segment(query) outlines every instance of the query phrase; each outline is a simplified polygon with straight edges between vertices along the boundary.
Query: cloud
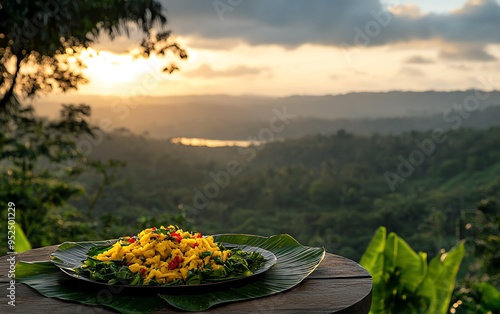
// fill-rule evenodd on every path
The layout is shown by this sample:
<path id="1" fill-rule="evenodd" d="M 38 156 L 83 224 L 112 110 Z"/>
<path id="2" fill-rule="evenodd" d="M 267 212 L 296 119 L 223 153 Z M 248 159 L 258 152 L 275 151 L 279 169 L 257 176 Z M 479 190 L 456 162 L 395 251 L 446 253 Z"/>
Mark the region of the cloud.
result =
<path id="1" fill-rule="evenodd" d="M 432 59 L 416 55 L 406 59 L 406 61 L 405 62 L 409 64 L 430 64 L 435 62 Z"/>
<path id="2" fill-rule="evenodd" d="M 343 42 L 350 43 L 354 35 L 353 28 L 359 25 L 363 26 L 366 22 L 374 19 L 369 11 L 379 12 L 383 10 L 379 0 L 361 0 L 357 1 L 343 0 L 334 1 L 326 0 L 316 0 L 313 5 L 309 0 L 277 0 L 227 1 L 223 0 L 219 2 L 240 4 L 224 11 L 218 11 L 215 6 L 216 1 L 170 0 L 164 0 L 165 7 L 170 11 L 169 17 L 173 31 L 178 34 L 212 39 L 231 38 L 238 38 L 251 45 L 265 45 L 274 44 L 289 48 L 294 48 L 306 43 L 312 43 L 326 45 L 337 45 Z"/>
<path id="3" fill-rule="evenodd" d="M 463 64 L 459 64 L 457 65 L 450 65 L 450 68 L 458 70 L 463 71 L 469 72 L 472 71 L 472 68 Z"/>
<path id="4" fill-rule="evenodd" d="M 422 16 L 420 9 L 417 4 L 402 4 L 398 5 L 395 5 L 389 8 L 389 11 L 393 14 L 400 16 L 406 16 L 412 18 L 417 18 Z"/>
<path id="5" fill-rule="evenodd" d="M 484 47 L 479 46 L 479 47 L 472 44 L 463 43 L 456 45 L 452 46 L 442 49 L 440 56 L 441 58 L 455 61 L 458 60 L 465 60 L 488 61 L 494 61 L 497 59 L 486 51 L 485 51 Z"/>
<path id="6" fill-rule="evenodd" d="M 226 69 L 222 70 L 214 70 L 210 65 L 206 64 L 202 64 L 201 66 L 194 70 L 184 73 L 184 75 L 189 77 L 210 78 L 216 78 L 237 77 L 253 75 L 259 75 L 268 72 L 268 68 L 263 68 L 249 67 L 244 65 L 232 66 Z"/>
<path id="7" fill-rule="evenodd" d="M 418 69 L 408 67 L 404 67 L 399 71 L 398 75 L 401 75 L 413 77 L 420 77 L 425 76 L 424 72 Z"/>
<path id="8" fill-rule="evenodd" d="M 356 1 L 346 0 L 316 0 L 312 2 L 308 0 L 252 0 L 228 1 L 162 0 L 167 10 L 170 24 L 174 33 L 195 38 L 192 43 L 199 46 L 212 40 L 235 45 L 242 42 L 252 45 L 277 45 L 291 49 L 307 44 L 343 47 L 348 46 L 378 46 L 393 43 L 420 40 L 439 40 L 445 43 L 452 43 L 459 47 L 463 45 L 469 47 L 465 53 L 451 52 L 443 52 L 442 57 L 452 59 L 460 56 L 477 60 L 493 60 L 492 56 L 483 50 L 488 43 L 500 43 L 500 9 L 500 5 L 493 0 L 470 0 L 460 8 L 447 14 L 422 14 L 415 5 L 397 6 L 388 11 L 381 5 L 380 0 L 360 0 Z M 222 3 L 226 5 L 218 8 L 216 3 Z M 471 50 L 470 44 L 476 48 Z"/>

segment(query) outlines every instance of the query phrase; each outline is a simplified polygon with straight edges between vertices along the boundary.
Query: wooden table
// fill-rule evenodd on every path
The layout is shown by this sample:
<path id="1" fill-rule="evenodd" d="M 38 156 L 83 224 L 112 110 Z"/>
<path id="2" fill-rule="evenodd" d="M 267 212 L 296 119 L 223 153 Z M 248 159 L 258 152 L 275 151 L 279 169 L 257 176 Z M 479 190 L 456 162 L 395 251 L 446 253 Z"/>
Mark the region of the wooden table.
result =
<path id="1" fill-rule="evenodd" d="M 372 279 L 368 272 L 358 264 L 351 260 L 337 255 L 327 253 L 324 259 L 315 271 L 296 287 L 286 292 L 267 297 L 223 305 L 212 308 L 204 313 L 342 313 L 368 313 L 371 304 L 372 286 Z M 35 313 L 39 312 L 48 313 L 115 313 L 111 309 L 100 307 L 92 307 L 42 296 L 25 284 L 16 283 L 16 304 L 15 308 L 7 304 L 9 300 L 7 296 L 10 278 L 7 277 L 9 267 L 8 256 L 1 256 L 0 261 L 0 313 Z M 57 246 L 49 246 L 28 251 L 16 255 L 16 261 L 39 261 L 48 260 L 51 253 L 55 250 Z M 157 313 L 178 313 L 171 307 L 162 310 Z"/>

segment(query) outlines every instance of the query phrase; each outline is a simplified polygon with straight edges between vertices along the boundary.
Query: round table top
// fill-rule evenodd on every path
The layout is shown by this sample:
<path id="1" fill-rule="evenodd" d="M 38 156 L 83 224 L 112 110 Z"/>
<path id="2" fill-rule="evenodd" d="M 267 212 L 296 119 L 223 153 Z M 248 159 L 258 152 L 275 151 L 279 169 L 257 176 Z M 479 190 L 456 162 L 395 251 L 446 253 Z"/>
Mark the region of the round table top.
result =
<path id="1" fill-rule="evenodd" d="M 270 296 L 251 300 L 232 303 L 217 306 L 206 311 L 203 313 L 248 313 L 252 312 L 269 313 L 368 313 L 371 305 L 372 289 L 372 278 L 366 270 L 354 261 L 331 253 L 326 253 L 325 257 L 316 270 L 297 286 L 285 292 Z M 3 291 L 0 295 L 0 312 L 5 313 L 9 312 L 32 313 L 39 311 L 51 313 L 69 313 L 73 312 L 84 313 L 115 313 L 112 309 L 101 307 L 93 307 L 42 296 L 36 291 L 24 284 L 16 283 L 16 297 L 15 308 L 9 305 L 6 290 L 10 282 L 7 275 L 9 270 L 8 256 L 1 256 L 0 261 L 0 286 Z M 50 255 L 58 246 L 52 246 L 34 249 L 16 255 L 16 261 L 48 261 Z M 167 307 L 154 313 L 175 313 L 180 312 L 173 308 Z"/>

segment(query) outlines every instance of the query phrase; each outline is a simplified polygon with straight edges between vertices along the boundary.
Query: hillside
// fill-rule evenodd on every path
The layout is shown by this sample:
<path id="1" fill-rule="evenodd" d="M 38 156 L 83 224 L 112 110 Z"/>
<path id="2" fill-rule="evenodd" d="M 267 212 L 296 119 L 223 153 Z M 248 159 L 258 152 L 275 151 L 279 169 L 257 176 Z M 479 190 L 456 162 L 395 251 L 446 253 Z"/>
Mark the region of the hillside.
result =
<path id="1" fill-rule="evenodd" d="M 413 130 L 424 130 L 446 124 L 443 117 L 448 111 L 455 110 L 448 118 L 459 113 L 454 104 L 463 105 L 465 100 L 476 95 L 476 91 L 436 92 L 399 92 L 382 93 L 353 93 L 344 95 L 308 96 L 293 96 L 281 98 L 275 98 L 251 96 L 186 96 L 125 98 L 121 99 L 103 96 L 89 96 L 82 99 L 66 95 L 56 98 L 38 100 L 36 108 L 39 113 L 46 116 L 55 116 L 60 103 L 87 103 L 93 105 L 93 121 L 97 124 L 104 122 L 109 131 L 118 128 L 126 128 L 138 134 L 145 133 L 154 138 L 187 137 L 196 137 L 220 139 L 246 139 L 250 136 L 255 136 L 261 128 L 269 127 L 269 123 L 276 115 L 276 111 L 293 116 L 292 123 L 276 136 L 286 138 L 318 133 L 329 134 L 344 129 L 356 134 L 389 133 L 397 133 Z M 488 126 L 497 124 L 498 111 L 480 112 L 492 106 L 500 105 L 500 92 L 491 92 L 464 122 L 464 126 Z"/>

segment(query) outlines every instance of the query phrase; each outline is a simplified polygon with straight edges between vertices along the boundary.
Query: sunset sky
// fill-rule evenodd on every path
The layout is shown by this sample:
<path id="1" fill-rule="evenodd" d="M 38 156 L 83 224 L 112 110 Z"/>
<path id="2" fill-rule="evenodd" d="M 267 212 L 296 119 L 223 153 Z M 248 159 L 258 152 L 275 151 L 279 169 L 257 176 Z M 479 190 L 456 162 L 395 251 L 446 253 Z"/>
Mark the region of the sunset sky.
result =
<path id="1" fill-rule="evenodd" d="M 178 40 L 187 50 L 190 58 L 186 61 L 178 61 L 173 58 L 165 59 L 133 60 L 129 53 L 138 43 L 138 38 L 118 38 L 113 44 L 104 38 L 94 46 L 86 62 L 88 67 L 85 71 L 91 82 L 81 87 L 78 94 L 120 95 L 138 93 L 153 95 L 208 94 L 227 94 L 236 95 L 249 94 L 279 96 L 294 94 L 340 94 L 356 91 L 427 90 L 500 89 L 500 1 L 486 0 L 409 1 L 351 0 L 334 1 L 326 0 L 218 0 L 212 1 L 164 0 L 170 27 Z M 172 75 L 161 74 L 161 70 L 167 61 L 176 61 L 181 70 Z"/>

